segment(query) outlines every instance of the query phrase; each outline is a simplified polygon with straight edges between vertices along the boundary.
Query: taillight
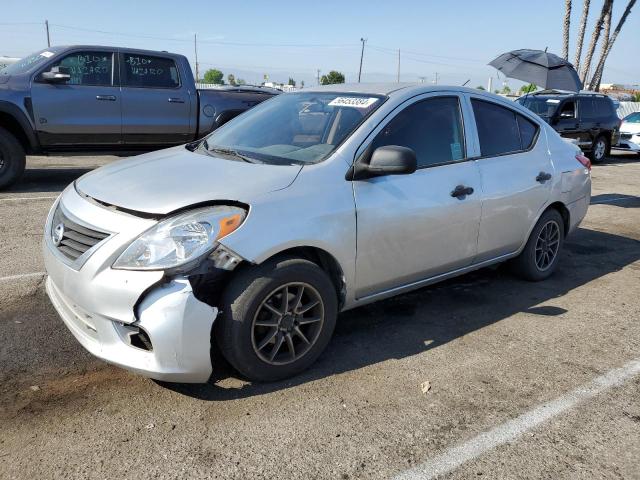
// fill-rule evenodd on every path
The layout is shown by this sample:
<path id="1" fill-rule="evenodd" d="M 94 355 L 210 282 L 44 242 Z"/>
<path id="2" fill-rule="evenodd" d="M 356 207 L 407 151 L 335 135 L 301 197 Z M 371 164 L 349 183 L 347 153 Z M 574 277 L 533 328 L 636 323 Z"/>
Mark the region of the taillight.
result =
<path id="1" fill-rule="evenodd" d="M 579 162 L 586 168 L 587 168 L 590 172 L 592 167 L 590 159 L 583 155 L 579 154 L 577 154 L 575 158 Z"/>

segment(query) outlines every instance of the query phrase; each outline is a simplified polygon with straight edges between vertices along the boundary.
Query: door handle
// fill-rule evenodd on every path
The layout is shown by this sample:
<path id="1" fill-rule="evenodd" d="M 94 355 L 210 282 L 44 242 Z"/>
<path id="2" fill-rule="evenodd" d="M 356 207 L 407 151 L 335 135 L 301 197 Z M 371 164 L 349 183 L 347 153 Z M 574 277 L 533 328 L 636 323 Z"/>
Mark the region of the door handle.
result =
<path id="1" fill-rule="evenodd" d="M 170 103 L 185 103 L 185 101 L 183 99 L 175 97 L 172 97 L 168 99 L 169 104 Z"/>
<path id="2" fill-rule="evenodd" d="M 116 96 L 112 95 L 97 95 L 96 98 L 97 100 L 102 101 L 116 101 Z"/>
<path id="3" fill-rule="evenodd" d="M 542 183 L 543 183 L 551 179 L 552 177 L 551 173 L 541 172 L 537 175 L 536 180 L 537 182 Z"/>
<path id="4" fill-rule="evenodd" d="M 465 197 L 474 193 L 474 189 L 472 187 L 468 187 L 463 185 L 459 185 L 455 187 L 455 189 L 451 192 L 451 196 L 457 198 Z"/>

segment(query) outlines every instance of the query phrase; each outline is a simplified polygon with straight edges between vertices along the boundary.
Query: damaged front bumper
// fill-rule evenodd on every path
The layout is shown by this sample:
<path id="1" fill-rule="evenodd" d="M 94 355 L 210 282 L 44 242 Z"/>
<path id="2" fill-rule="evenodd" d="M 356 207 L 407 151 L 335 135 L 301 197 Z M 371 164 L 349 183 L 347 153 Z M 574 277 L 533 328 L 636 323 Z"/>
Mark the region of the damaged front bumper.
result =
<path id="1" fill-rule="evenodd" d="M 106 361 L 142 375 L 163 381 L 200 383 L 208 381 L 212 371 L 211 356 L 211 332 L 218 310 L 197 298 L 187 277 L 164 278 L 163 271 L 128 271 L 111 269 L 113 262 L 131 240 L 148 228 L 154 221 L 106 209 L 82 198 L 72 189 L 67 189 L 61 197 L 65 214 L 77 224 L 83 225 L 82 219 L 91 219 L 91 225 L 84 226 L 115 233 L 86 255 L 81 266 L 63 257 L 51 238 L 53 211 L 57 208 L 58 202 L 54 206 L 47 222 L 43 245 L 44 260 L 47 272 L 46 291 L 61 318 L 75 337 L 89 352 Z"/>

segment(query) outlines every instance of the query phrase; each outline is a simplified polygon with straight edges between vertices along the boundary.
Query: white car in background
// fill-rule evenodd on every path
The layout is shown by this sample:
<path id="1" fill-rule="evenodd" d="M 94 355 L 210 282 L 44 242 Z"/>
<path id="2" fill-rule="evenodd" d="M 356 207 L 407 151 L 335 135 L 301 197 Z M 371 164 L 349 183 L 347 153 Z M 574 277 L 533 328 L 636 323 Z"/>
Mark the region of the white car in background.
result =
<path id="1" fill-rule="evenodd" d="M 6 67 L 15 63 L 19 60 L 19 58 L 0 56 L 0 70 L 4 69 Z"/>
<path id="2" fill-rule="evenodd" d="M 625 117 L 622 121 L 620 128 L 620 139 L 617 145 L 612 148 L 619 151 L 627 151 L 634 152 L 640 155 L 640 112 L 634 112 Z"/>

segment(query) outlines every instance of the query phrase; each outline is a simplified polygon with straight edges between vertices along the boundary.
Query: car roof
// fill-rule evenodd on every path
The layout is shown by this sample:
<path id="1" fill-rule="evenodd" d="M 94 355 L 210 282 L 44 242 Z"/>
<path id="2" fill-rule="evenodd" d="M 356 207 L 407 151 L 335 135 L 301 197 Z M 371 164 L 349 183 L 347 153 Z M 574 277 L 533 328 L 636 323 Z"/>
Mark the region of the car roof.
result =
<path id="1" fill-rule="evenodd" d="M 351 93 L 392 96 L 397 95 L 416 95 L 424 93 L 437 92 L 452 92 L 450 91 L 471 93 L 493 97 L 497 96 L 478 89 L 458 86 L 446 85 L 435 85 L 423 83 L 389 83 L 353 83 L 335 84 L 323 86 L 317 86 L 303 89 L 302 92 L 316 91 L 321 92 Z"/>

